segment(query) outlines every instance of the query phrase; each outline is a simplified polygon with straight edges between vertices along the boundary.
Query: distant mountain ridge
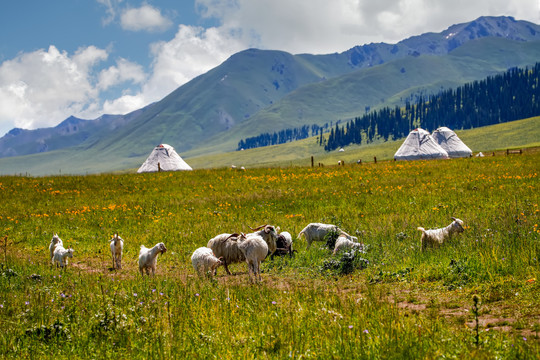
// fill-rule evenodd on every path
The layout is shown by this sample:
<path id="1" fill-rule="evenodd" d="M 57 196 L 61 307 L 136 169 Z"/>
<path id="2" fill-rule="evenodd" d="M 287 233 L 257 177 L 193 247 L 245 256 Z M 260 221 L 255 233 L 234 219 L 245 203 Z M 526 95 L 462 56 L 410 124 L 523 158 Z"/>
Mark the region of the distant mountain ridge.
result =
<path id="1" fill-rule="evenodd" d="M 235 54 L 215 68 L 183 85 L 160 101 L 127 115 L 105 115 L 93 121 L 70 118 L 54 128 L 31 130 L 13 129 L 0 139 L 0 157 L 26 155 L 40 152 L 40 162 L 47 158 L 47 153 L 71 148 L 91 154 L 93 158 L 113 153 L 117 160 L 110 160 L 108 166 L 89 165 L 81 171 L 105 171 L 132 163 L 138 163 L 156 144 L 167 143 L 190 156 L 214 152 L 233 151 L 239 139 L 256 135 L 269 129 L 279 130 L 287 127 L 324 122 L 361 115 L 368 106 L 372 108 L 390 103 L 394 104 L 416 92 L 454 86 L 517 66 L 532 64 L 540 57 L 540 26 L 526 21 L 517 21 L 510 17 L 482 17 L 468 23 L 455 25 L 440 33 L 428 33 L 408 38 L 396 44 L 370 44 L 354 47 L 342 53 L 319 55 L 303 54 L 293 55 L 282 51 L 250 49 Z"/>

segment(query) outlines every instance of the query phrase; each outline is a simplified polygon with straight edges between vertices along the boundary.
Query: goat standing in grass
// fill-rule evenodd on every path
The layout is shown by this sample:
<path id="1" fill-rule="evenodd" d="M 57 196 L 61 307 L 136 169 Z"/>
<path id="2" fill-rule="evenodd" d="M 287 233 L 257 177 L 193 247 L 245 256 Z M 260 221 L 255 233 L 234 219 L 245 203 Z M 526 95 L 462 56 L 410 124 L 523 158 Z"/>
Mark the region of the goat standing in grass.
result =
<path id="1" fill-rule="evenodd" d="M 114 269 L 121 269 L 121 263 L 123 248 L 123 239 L 117 235 L 119 233 L 115 233 L 113 237 L 110 241 L 110 244 L 112 259 L 113 266 L 111 267 Z"/>
<path id="2" fill-rule="evenodd" d="M 61 245 L 57 245 L 54 251 L 53 258 L 53 264 L 57 263 L 56 264 L 57 267 L 61 266 L 64 270 L 68 263 L 67 257 L 72 258 L 74 250 L 70 247 L 71 248 L 66 249 Z"/>
<path id="3" fill-rule="evenodd" d="M 63 242 L 62 241 L 57 234 L 54 234 L 51 240 L 49 247 L 50 254 L 50 258 L 54 265 L 53 257 L 54 255 L 54 252 L 57 246 L 63 246 Z"/>
<path id="4" fill-rule="evenodd" d="M 449 225 L 443 228 L 441 228 L 426 230 L 422 227 L 419 227 L 416 229 L 422 232 L 421 239 L 421 249 L 424 250 L 428 247 L 436 247 L 441 245 L 455 234 L 457 233 L 461 233 L 464 231 L 463 222 L 462 220 L 452 217 L 453 222 Z"/>
<path id="5" fill-rule="evenodd" d="M 139 257 L 139 269 L 142 275 L 144 275 L 144 270 L 146 270 L 146 274 L 149 275 L 151 269 L 153 275 L 155 275 L 158 254 L 164 254 L 167 250 L 163 242 L 161 242 L 157 244 L 152 248 L 146 248 L 143 244 L 141 247 Z"/>
<path id="6" fill-rule="evenodd" d="M 254 233 L 246 235 L 240 234 L 237 239 L 238 243 L 238 247 L 245 257 L 248 267 L 248 275 L 251 282 L 261 281 L 260 264 L 265 259 L 268 254 L 269 249 L 267 244 L 263 237 Z"/>
<path id="7" fill-rule="evenodd" d="M 203 275 L 208 275 L 211 279 L 214 272 L 219 266 L 223 265 L 223 258 L 217 258 L 211 249 L 207 247 L 200 247 L 193 252 L 191 259 L 193 268 L 197 273 L 199 277 L 203 277 Z"/>

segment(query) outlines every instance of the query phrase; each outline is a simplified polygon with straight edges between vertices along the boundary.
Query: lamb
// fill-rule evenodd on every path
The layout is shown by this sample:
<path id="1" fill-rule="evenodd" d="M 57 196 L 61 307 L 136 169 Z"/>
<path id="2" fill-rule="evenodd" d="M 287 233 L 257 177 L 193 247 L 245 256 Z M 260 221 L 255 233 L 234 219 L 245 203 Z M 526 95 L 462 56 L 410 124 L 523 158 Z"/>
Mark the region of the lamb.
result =
<path id="1" fill-rule="evenodd" d="M 277 249 L 271 256 L 271 259 L 273 259 L 275 255 L 282 256 L 287 254 L 291 257 L 292 257 L 295 250 L 292 249 L 292 244 L 293 242 L 291 234 L 285 231 L 280 233 L 279 232 L 276 243 Z"/>
<path id="2" fill-rule="evenodd" d="M 53 258 L 55 249 L 58 245 L 63 246 L 63 243 L 56 233 L 52 237 L 49 248 L 50 254 L 50 258 L 54 265 L 54 263 Z"/>
<path id="3" fill-rule="evenodd" d="M 303 233 L 308 244 L 307 248 L 309 249 L 312 242 L 317 241 L 325 241 L 325 238 L 328 234 L 333 232 L 345 237 L 353 242 L 358 242 L 357 237 L 348 234 L 335 225 L 330 224 L 314 223 L 310 223 L 299 233 L 297 238 L 300 238 Z"/>
<path id="4" fill-rule="evenodd" d="M 462 233 L 464 230 L 463 225 L 463 221 L 454 217 L 452 217 L 453 222 L 449 225 L 443 228 L 434 229 L 426 230 L 422 227 L 419 227 L 416 229 L 422 232 L 421 239 L 421 249 L 424 250 L 428 247 L 433 247 L 442 245 L 446 241 L 452 237 L 456 233 Z"/>
<path id="5" fill-rule="evenodd" d="M 269 250 L 266 241 L 259 235 L 252 233 L 247 235 L 240 234 L 237 239 L 239 248 L 245 256 L 248 267 L 248 275 L 251 282 L 261 281 L 260 266 L 261 262 L 266 258 Z"/>
<path id="6" fill-rule="evenodd" d="M 217 268 L 223 264 L 222 258 L 217 258 L 211 249 L 207 247 L 200 247 L 194 251 L 191 257 L 192 266 L 199 276 L 201 277 L 206 274 L 210 271 L 210 278 L 212 275 Z"/>
<path id="7" fill-rule="evenodd" d="M 244 254 L 239 250 L 237 240 L 238 234 L 233 234 L 223 233 L 209 240 L 206 246 L 211 249 L 216 257 L 223 259 L 223 265 L 227 274 L 232 275 L 228 267 L 229 264 L 238 263 L 242 262 L 246 260 Z M 218 274 L 217 273 L 217 267 L 214 271 L 214 275 Z"/>
<path id="8" fill-rule="evenodd" d="M 364 246 L 362 243 L 354 242 L 348 239 L 347 237 L 340 235 L 337 239 L 335 245 L 333 253 L 333 255 L 335 255 L 340 251 L 346 249 L 354 249 L 362 251 L 364 251 Z"/>
<path id="9" fill-rule="evenodd" d="M 123 249 L 123 239 L 117 235 L 119 233 L 115 233 L 113 237 L 110 241 L 110 244 L 112 259 L 113 266 L 111 267 L 114 269 L 121 269 L 121 261 Z"/>
<path id="10" fill-rule="evenodd" d="M 143 270 L 146 270 L 146 274 L 149 275 L 150 270 L 152 270 L 152 275 L 155 275 L 158 254 L 164 254 L 167 250 L 164 243 L 160 242 L 153 247 L 149 249 L 142 245 L 141 246 L 139 257 L 139 269 L 142 275 L 144 276 Z"/>
<path id="11" fill-rule="evenodd" d="M 59 267 L 64 268 L 67 266 L 68 262 L 67 257 L 72 258 L 74 250 L 70 247 L 71 248 L 66 249 L 61 245 L 57 245 L 53 254 L 53 258 L 52 260 L 54 265 L 56 262 L 56 267 Z"/>

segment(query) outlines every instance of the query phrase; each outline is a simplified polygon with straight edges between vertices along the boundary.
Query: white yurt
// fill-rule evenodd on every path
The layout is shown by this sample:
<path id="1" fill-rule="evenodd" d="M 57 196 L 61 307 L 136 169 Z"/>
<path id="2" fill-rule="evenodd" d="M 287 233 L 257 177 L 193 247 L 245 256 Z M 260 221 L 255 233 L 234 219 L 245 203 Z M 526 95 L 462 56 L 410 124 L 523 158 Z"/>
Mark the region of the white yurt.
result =
<path id="1" fill-rule="evenodd" d="M 450 158 L 468 157 L 472 157 L 472 150 L 466 145 L 463 142 L 456 134 L 456 133 L 447 127 L 440 127 L 431 134 L 435 140 L 448 154 Z"/>
<path id="2" fill-rule="evenodd" d="M 177 153 L 172 146 L 165 144 L 161 144 L 156 146 L 146 160 L 137 171 L 139 173 L 147 172 L 168 171 L 193 170 Z"/>
<path id="3" fill-rule="evenodd" d="M 394 160 L 415 160 L 438 159 L 448 159 L 449 157 L 447 152 L 440 146 L 437 143 L 429 133 L 429 132 L 420 128 L 411 131 L 401 146 L 394 155 Z"/>

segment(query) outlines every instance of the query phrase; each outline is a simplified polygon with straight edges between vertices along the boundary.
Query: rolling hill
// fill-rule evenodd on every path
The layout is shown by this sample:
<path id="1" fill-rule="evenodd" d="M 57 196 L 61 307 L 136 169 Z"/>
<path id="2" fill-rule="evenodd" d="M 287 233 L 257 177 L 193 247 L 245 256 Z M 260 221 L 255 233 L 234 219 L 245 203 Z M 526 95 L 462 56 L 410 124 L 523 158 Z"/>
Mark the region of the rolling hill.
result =
<path id="1" fill-rule="evenodd" d="M 0 172 L 42 174 L 63 172 L 76 173 L 95 173 L 135 167 L 140 164 L 155 145 L 161 143 L 171 144 L 185 157 L 232 151 L 241 138 L 293 126 L 316 123 L 320 124 L 363 114 L 367 107 L 374 109 L 381 106 L 396 104 L 419 93 L 435 92 L 503 71 L 510 67 L 534 64 L 540 57 L 540 26 L 508 17 L 483 17 L 472 22 L 453 26 L 443 32 L 419 35 L 394 44 L 370 44 L 356 47 L 339 54 L 317 55 L 304 54 L 294 55 L 281 51 L 249 49 L 233 55 L 219 66 L 183 85 L 162 100 L 126 116 L 104 116 L 100 119 L 92 121 L 69 119 L 53 129 L 13 130 L 0 139 L 0 152 L 2 156 L 25 155 L 21 157 L 0 159 Z"/>

